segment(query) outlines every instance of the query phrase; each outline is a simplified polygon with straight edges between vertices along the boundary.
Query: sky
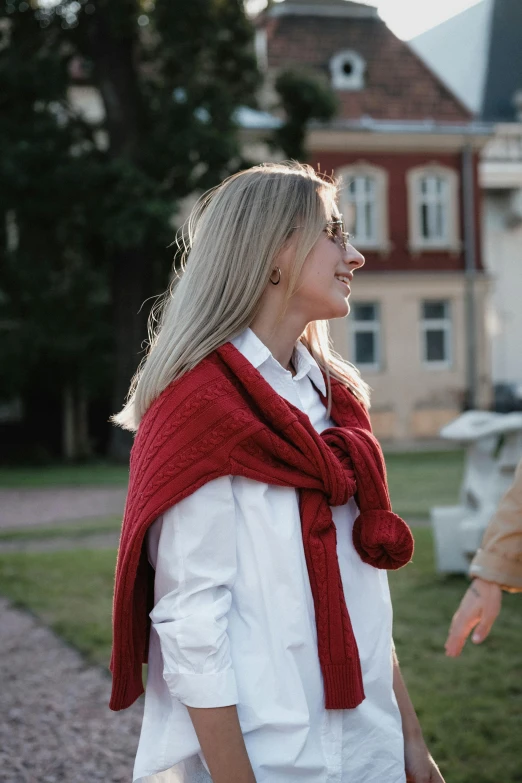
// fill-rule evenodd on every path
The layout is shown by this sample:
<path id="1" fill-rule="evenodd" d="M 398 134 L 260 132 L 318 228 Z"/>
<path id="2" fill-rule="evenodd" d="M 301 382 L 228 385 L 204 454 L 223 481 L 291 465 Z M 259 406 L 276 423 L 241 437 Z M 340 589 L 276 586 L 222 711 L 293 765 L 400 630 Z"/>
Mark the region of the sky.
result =
<path id="1" fill-rule="evenodd" d="M 407 40 L 435 26 L 481 1 L 482 0 L 357 0 L 377 7 L 382 18 L 394 33 L 400 38 Z M 252 9 L 260 10 L 265 4 L 264 0 L 249 0 Z"/>
<path id="2" fill-rule="evenodd" d="M 407 40 L 435 26 L 472 6 L 477 4 L 477 0 L 374 0 L 368 4 L 377 6 L 382 18 L 398 37 Z"/>

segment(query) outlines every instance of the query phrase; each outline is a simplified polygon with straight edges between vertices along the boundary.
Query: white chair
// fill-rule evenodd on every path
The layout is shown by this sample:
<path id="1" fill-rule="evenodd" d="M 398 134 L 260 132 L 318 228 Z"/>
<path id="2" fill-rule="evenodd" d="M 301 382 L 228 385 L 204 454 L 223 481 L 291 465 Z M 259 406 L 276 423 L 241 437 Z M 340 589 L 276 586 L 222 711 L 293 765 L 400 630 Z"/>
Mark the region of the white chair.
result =
<path id="1" fill-rule="evenodd" d="M 479 547 L 485 530 L 502 496 L 512 482 L 517 464 L 522 456 L 522 413 L 503 414 L 481 411 L 468 411 L 443 428 L 440 433 L 442 438 L 464 445 L 466 449 L 465 470 L 460 492 L 460 504 L 455 506 L 435 507 L 431 509 L 431 522 L 434 534 L 437 570 L 442 573 L 467 573 L 470 561 Z"/>

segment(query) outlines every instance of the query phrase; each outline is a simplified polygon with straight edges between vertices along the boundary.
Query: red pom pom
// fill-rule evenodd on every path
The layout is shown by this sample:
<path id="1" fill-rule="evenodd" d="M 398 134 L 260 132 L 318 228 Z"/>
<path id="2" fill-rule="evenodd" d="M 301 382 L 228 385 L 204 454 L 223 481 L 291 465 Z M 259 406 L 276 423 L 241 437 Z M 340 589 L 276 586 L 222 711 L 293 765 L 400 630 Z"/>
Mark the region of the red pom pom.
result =
<path id="1" fill-rule="evenodd" d="M 353 541 L 356 549 L 363 562 L 382 569 L 395 570 L 404 566 L 412 559 L 414 548 L 414 540 L 410 529 L 403 519 L 392 512 L 381 509 L 362 511 L 354 523 L 353 534 Z"/>

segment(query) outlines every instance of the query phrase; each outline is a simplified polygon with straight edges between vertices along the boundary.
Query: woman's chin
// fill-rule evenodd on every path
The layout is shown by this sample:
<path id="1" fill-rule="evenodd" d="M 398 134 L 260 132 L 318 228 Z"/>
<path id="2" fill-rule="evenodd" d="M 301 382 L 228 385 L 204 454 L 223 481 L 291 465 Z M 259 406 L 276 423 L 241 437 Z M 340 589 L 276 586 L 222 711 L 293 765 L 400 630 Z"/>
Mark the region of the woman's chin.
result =
<path id="1" fill-rule="evenodd" d="M 348 298 L 340 296 L 329 298 L 328 303 L 323 301 L 322 307 L 312 308 L 315 311 L 313 317 L 307 320 L 320 321 L 327 321 L 333 319 L 346 317 L 350 311 L 350 307 Z"/>
<path id="2" fill-rule="evenodd" d="M 350 306 L 348 298 L 343 298 L 339 300 L 341 301 L 336 302 L 335 313 L 329 317 L 332 318 L 340 318 L 344 317 L 348 315 L 350 311 Z"/>

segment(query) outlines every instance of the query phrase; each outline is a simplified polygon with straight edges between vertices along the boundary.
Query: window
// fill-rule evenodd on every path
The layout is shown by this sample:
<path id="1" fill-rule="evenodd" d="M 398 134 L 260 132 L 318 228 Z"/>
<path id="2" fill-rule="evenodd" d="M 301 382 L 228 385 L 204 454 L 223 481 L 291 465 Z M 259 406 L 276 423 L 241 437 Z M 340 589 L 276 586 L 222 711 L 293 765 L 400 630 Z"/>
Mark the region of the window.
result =
<path id="1" fill-rule="evenodd" d="M 409 214 L 410 228 L 410 248 L 414 250 L 445 250 L 460 251 L 459 233 L 458 176 L 457 171 L 434 164 L 426 167 L 421 167 L 411 170 L 408 175 Z"/>
<path id="2" fill-rule="evenodd" d="M 370 369 L 379 369 L 381 360 L 380 355 L 381 351 L 380 342 L 380 309 L 378 303 L 366 302 L 353 303 L 351 320 L 352 326 L 352 354 L 354 358 L 354 364 L 359 367 Z"/>
<path id="3" fill-rule="evenodd" d="M 449 367 L 451 363 L 451 317 L 449 301 L 443 300 L 422 301 L 421 324 L 422 359 L 424 363 L 432 367 Z"/>
<path id="4" fill-rule="evenodd" d="M 336 172 L 341 176 L 343 183 L 340 200 L 341 209 L 345 217 L 347 229 L 353 236 L 353 243 L 362 249 L 389 251 L 387 206 L 388 196 L 387 174 L 385 170 L 362 162 L 352 166 L 346 167 Z"/>
<path id="5" fill-rule="evenodd" d="M 433 242 L 447 244 L 448 214 L 447 182 L 443 177 L 430 175 L 419 178 L 419 205 L 421 216 L 421 239 L 427 243 Z"/>
<path id="6" fill-rule="evenodd" d="M 334 89 L 343 90 L 361 90 L 364 86 L 364 75 L 366 68 L 366 64 L 362 57 L 356 52 L 351 50 L 347 50 L 338 53 L 330 60 L 330 68 L 332 79 L 332 85 Z"/>
<path id="7" fill-rule="evenodd" d="M 354 240 L 360 243 L 366 243 L 375 241 L 376 237 L 376 186 L 374 178 L 370 176 L 357 176 L 348 184 L 348 199 L 352 205 L 353 213 L 353 230 Z"/>

